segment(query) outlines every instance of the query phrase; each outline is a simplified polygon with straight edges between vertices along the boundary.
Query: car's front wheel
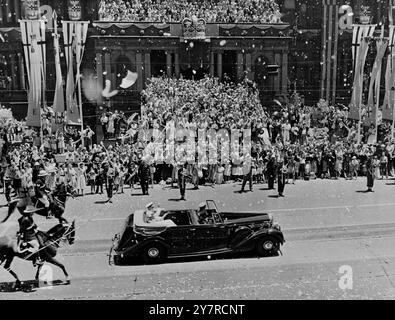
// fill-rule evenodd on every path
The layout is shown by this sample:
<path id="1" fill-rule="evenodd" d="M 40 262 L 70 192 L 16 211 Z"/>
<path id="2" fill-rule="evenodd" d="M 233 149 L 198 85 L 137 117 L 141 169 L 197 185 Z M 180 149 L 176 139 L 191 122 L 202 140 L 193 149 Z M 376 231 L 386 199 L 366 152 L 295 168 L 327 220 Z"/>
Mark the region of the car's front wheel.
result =
<path id="1" fill-rule="evenodd" d="M 155 264 L 162 263 L 166 258 L 166 248 L 162 245 L 158 243 L 153 243 L 144 247 L 141 253 L 141 257 L 145 264 Z"/>
<path id="2" fill-rule="evenodd" d="M 280 245 L 279 241 L 275 238 L 271 236 L 266 236 L 268 237 L 264 237 L 259 240 L 258 239 L 256 250 L 257 248 L 257 253 L 261 256 L 272 256 L 277 254 L 279 250 L 280 246 Z"/>

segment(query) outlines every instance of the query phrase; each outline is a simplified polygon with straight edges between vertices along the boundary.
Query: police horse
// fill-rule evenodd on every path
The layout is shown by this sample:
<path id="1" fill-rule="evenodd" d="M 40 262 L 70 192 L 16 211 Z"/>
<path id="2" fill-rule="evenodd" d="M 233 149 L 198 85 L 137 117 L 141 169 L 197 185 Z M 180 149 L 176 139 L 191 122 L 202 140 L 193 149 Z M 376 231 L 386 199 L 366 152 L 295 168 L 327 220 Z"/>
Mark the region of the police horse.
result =
<path id="1" fill-rule="evenodd" d="M 40 244 L 39 254 L 42 261 L 52 264 L 60 268 L 63 272 L 65 276 L 65 284 L 70 284 L 69 276 L 64 265 L 55 259 L 58 250 L 62 242 L 62 241 L 72 245 L 75 240 L 75 222 L 73 221 L 71 225 L 59 224 L 54 227 L 47 232 L 37 231 L 37 237 L 40 238 Z M 36 253 L 35 255 L 30 252 L 21 253 L 19 249 L 19 245 L 18 241 L 6 236 L 0 237 L 0 265 L 4 262 L 4 268 L 14 277 L 16 281 L 13 288 L 17 288 L 22 284 L 15 272 L 11 269 L 11 265 L 15 257 L 29 261 L 34 261 Z M 35 278 L 37 282 L 39 279 L 39 275 L 44 263 L 40 263 L 38 267 Z"/>
<path id="2" fill-rule="evenodd" d="M 1 223 L 6 222 L 14 212 L 17 208 L 21 215 L 22 215 L 27 206 L 33 202 L 38 209 L 40 209 L 36 214 L 47 218 L 51 218 L 53 217 L 58 219 L 60 224 L 68 222 L 63 216 L 65 209 L 67 198 L 70 196 L 74 198 L 77 194 L 77 190 L 69 184 L 62 183 L 60 186 L 58 186 L 54 194 L 48 196 L 50 204 L 49 209 L 45 210 L 43 203 L 38 200 L 33 189 L 25 190 L 20 191 L 18 197 L 9 202 L 8 213 L 5 219 Z"/>

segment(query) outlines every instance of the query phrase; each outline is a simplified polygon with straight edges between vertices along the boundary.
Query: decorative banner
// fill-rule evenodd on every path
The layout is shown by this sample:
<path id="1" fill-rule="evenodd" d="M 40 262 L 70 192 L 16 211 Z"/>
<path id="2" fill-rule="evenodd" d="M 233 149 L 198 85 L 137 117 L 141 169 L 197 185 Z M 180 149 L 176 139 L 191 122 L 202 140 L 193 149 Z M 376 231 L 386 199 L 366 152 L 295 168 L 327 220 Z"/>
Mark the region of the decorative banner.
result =
<path id="1" fill-rule="evenodd" d="M 40 19 L 40 1 L 38 0 L 26 0 L 24 1 L 25 11 L 25 19 L 32 20 L 36 20 Z"/>
<path id="2" fill-rule="evenodd" d="M 82 111 L 81 80 L 80 68 L 84 52 L 89 22 L 77 21 L 62 21 L 63 27 L 63 35 L 65 46 L 66 59 L 68 71 L 67 77 L 66 92 L 67 118 L 67 123 L 71 125 L 82 125 L 83 120 L 81 116 Z M 76 93 L 77 94 L 75 83 L 78 82 L 79 106 L 77 103 Z M 75 55 L 77 75 L 74 78 L 74 51 Z"/>
<path id="3" fill-rule="evenodd" d="M 69 19 L 73 21 L 81 20 L 82 16 L 81 5 L 80 0 L 68 0 L 68 11 Z"/>
<path id="4" fill-rule="evenodd" d="M 360 50 L 358 50 L 358 54 L 354 74 L 353 90 L 351 98 L 349 116 L 350 119 L 360 120 L 360 110 L 362 103 L 363 78 L 364 72 L 364 68 L 366 60 L 367 53 L 369 48 L 369 41 L 365 38 L 361 44 Z"/>
<path id="5" fill-rule="evenodd" d="M 374 33 L 375 29 L 377 25 L 354 25 L 353 31 L 352 46 L 352 54 L 354 67 L 353 69 L 355 72 L 356 64 L 356 59 L 358 58 L 362 40 L 363 39 L 367 37 L 372 37 Z"/>
<path id="6" fill-rule="evenodd" d="M 55 65 L 56 79 L 55 92 L 53 104 L 53 108 L 55 115 L 53 119 L 53 131 L 59 130 L 63 128 L 65 113 L 65 105 L 63 89 L 62 73 L 61 69 L 59 40 L 60 36 L 57 31 L 57 24 L 56 26 L 57 17 L 56 10 L 53 15 L 53 19 L 55 22 L 54 44 L 55 58 Z"/>
<path id="7" fill-rule="evenodd" d="M 395 41 L 395 26 L 390 24 L 389 29 L 389 40 L 388 49 L 389 53 L 387 57 L 387 63 L 385 77 L 385 94 L 384 101 L 382 109 L 382 115 L 384 120 L 388 120 L 393 121 L 393 108 L 395 100 L 394 96 L 395 94 L 395 86 L 394 82 L 395 76 L 395 47 L 394 49 Z"/>
<path id="8" fill-rule="evenodd" d="M 45 20 L 20 20 L 21 37 L 24 49 L 25 60 L 29 86 L 28 103 L 27 126 L 37 127 L 41 127 L 40 108 L 42 107 L 43 91 L 46 79 L 46 54 L 45 31 Z"/>
<path id="9" fill-rule="evenodd" d="M 182 21 L 183 35 L 184 39 L 205 39 L 206 37 L 206 22 L 204 19 L 200 18 L 199 19 L 195 16 L 191 18 L 193 19 L 186 18 Z"/>
<path id="10" fill-rule="evenodd" d="M 370 119 L 370 123 L 374 124 L 376 128 L 377 118 L 377 113 L 379 105 L 380 95 L 380 88 L 381 72 L 383 59 L 387 49 L 388 43 L 387 39 L 381 38 L 377 40 L 377 53 L 370 78 L 369 91 L 367 109 L 368 113 L 367 115 Z"/>

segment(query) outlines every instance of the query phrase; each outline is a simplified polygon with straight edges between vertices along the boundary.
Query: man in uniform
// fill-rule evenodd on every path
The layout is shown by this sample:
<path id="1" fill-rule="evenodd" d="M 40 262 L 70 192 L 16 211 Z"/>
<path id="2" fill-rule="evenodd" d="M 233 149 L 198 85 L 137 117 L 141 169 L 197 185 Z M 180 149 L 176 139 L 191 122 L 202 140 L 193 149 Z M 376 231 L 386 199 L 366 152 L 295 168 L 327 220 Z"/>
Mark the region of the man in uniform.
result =
<path id="1" fill-rule="evenodd" d="M 280 197 L 284 197 L 283 193 L 284 193 L 286 179 L 287 167 L 284 163 L 285 162 L 280 162 L 278 165 L 277 179 L 278 187 L 278 196 Z"/>
<path id="2" fill-rule="evenodd" d="M 244 190 L 248 180 L 249 184 L 249 188 L 251 193 L 253 190 L 253 176 L 252 172 L 255 167 L 255 163 L 253 159 L 251 164 L 245 164 L 243 167 L 244 174 L 243 177 L 242 187 L 240 193 L 242 193 L 246 190 Z"/>
<path id="3" fill-rule="evenodd" d="M 50 202 L 48 197 L 48 193 L 51 191 L 47 189 L 43 180 L 42 181 L 43 173 L 40 173 L 40 177 L 37 181 L 35 187 L 35 196 L 44 206 L 43 210 L 44 210 L 46 216 L 49 217 L 49 212 Z"/>
<path id="4" fill-rule="evenodd" d="M 268 185 L 268 189 L 270 190 L 274 189 L 274 187 L 275 175 L 276 167 L 275 154 L 271 155 L 269 160 L 267 164 L 267 173 Z"/>
<path id="5" fill-rule="evenodd" d="M 144 195 L 149 195 L 149 191 L 148 193 L 149 188 L 150 168 L 147 162 L 147 160 L 146 158 L 142 158 L 140 164 L 139 163 L 138 174 L 143 194 Z"/>
<path id="6" fill-rule="evenodd" d="M 28 256 L 34 255 L 33 264 L 35 266 L 42 263 L 40 256 L 40 247 L 42 247 L 41 239 L 37 235 L 37 226 L 34 221 L 32 215 L 39 210 L 33 206 L 29 205 L 24 211 L 22 217 L 18 219 L 19 226 L 18 239 L 18 247 L 19 253 L 29 252 L 31 254 Z"/>
<path id="7" fill-rule="evenodd" d="M 186 183 L 186 178 L 191 176 L 187 173 L 187 163 L 183 164 L 185 165 L 180 165 L 178 169 L 178 184 L 180 191 L 181 196 L 181 200 L 187 200 L 185 199 Z"/>
<path id="8" fill-rule="evenodd" d="M 374 192 L 373 190 L 375 175 L 373 163 L 373 157 L 371 153 L 367 155 L 368 157 L 366 164 L 367 183 L 368 190 L 366 191 L 369 192 Z"/>

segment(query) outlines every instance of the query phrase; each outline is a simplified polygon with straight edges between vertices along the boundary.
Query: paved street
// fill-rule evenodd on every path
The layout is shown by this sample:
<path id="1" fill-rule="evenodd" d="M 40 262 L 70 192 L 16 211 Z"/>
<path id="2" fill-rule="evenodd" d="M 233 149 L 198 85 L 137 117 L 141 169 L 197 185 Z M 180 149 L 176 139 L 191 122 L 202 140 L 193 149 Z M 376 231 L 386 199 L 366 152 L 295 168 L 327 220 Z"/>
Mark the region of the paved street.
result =
<path id="1" fill-rule="evenodd" d="M 297 181 L 296 185 L 286 185 L 285 198 L 275 198 L 276 192 L 266 190 L 266 185 L 256 186 L 253 193 L 239 194 L 240 185 L 236 184 L 214 187 L 202 187 L 197 191 L 187 191 L 187 202 L 178 202 L 179 194 L 177 189 L 162 189 L 158 186 L 150 190 L 150 197 L 140 196 L 140 190 L 134 190 L 132 197 L 129 189 L 125 189 L 125 194 L 116 196 L 113 204 L 102 204 L 107 198 L 103 195 L 89 195 L 72 200 L 68 204 L 66 218 L 76 218 L 78 240 L 74 246 L 60 249 L 59 260 L 65 264 L 71 276 L 71 285 L 63 286 L 56 280 L 53 287 L 34 288 L 27 282 L 24 286 L 24 292 L 11 292 L 12 277 L 4 270 L 0 268 L 0 299 L 253 299 L 395 299 L 395 186 L 394 181 L 377 181 L 374 193 L 362 193 L 366 188 L 366 180 L 361 178 L 357 181 L 331 180 Z M 113 234 L 120 230 L 127 215 L 153 201 L 166 208 L 195 207 L 205 199 L 215 199 L 220 209 L 229 210 L 260 210 L 271 212 L 282 227 L 287 241 L 282 250 L 283 256 L 270 258 L 240 257 L 229 259 L 206 259 L 169 262 L 163 265 L 148 266 L 138 265 L 119 267 L 108 266 L 107 255 Z M 30 263 L 16 259 L 12 267 L 24 281 L 32 280 L 35 271 Z M 338 283 L 342 275 L 338 269 L 349 265 L 352 269 L 352 290 L 341 290 Z M 12 235 L 16 230 L 16 212 L 10 222 L 2 226 L 0 231 Z M 50 228 L 55 222 L 37 218 L 38 225 L 44 230 Z M 54 268 L 54 279 L 63 280 L 61 271 Z M 0 218 L 5 216 L 7 208 L 1 208 Z"/>

